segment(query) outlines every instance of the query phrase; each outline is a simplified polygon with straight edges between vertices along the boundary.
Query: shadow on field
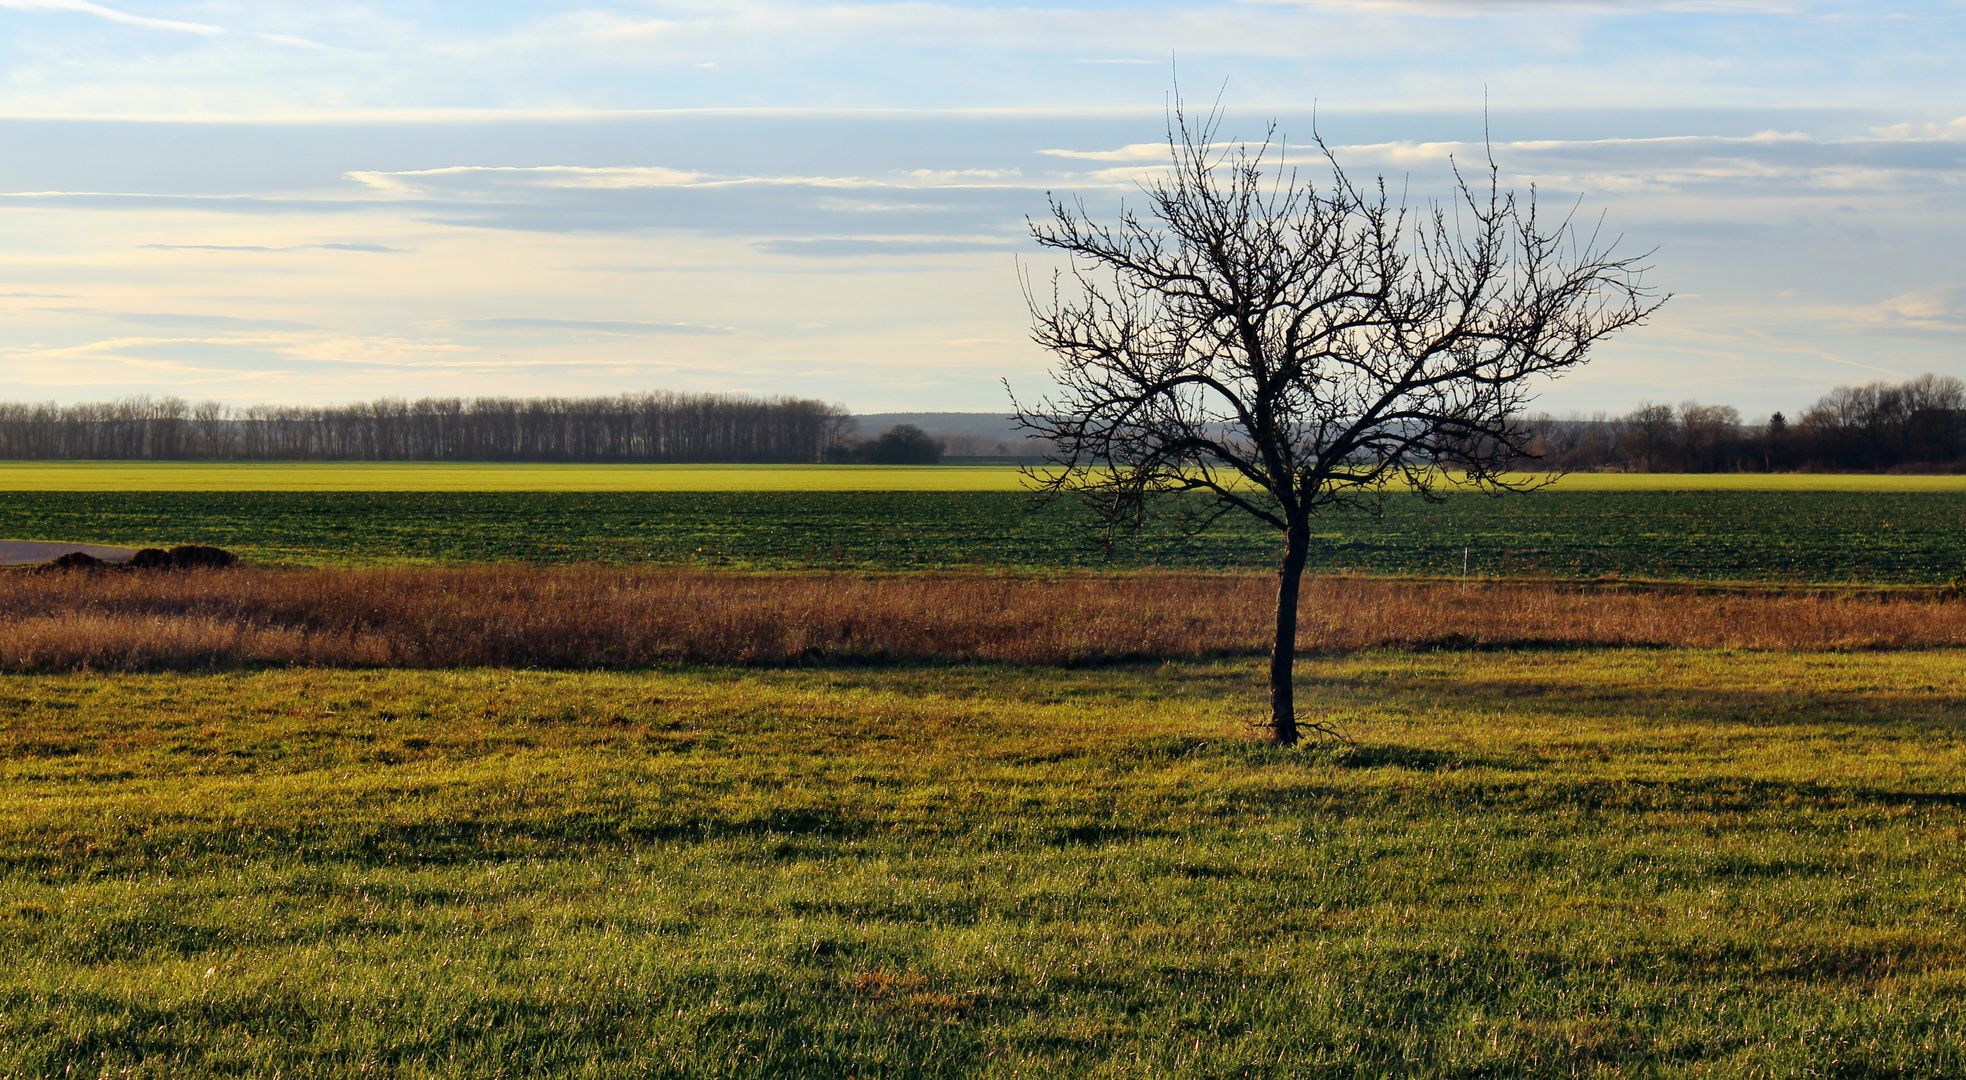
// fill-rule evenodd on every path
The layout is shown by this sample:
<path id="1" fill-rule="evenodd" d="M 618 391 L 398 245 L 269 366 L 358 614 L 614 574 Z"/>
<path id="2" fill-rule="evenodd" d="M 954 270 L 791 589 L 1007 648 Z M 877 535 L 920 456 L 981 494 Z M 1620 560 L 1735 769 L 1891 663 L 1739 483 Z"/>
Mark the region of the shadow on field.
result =
<path id="1" fill-rule="evenodd" d="M 1506 807 L 1514 810 L 1620 812 L 1748 812 L 1773 809 L 1843 810 L 1966 809 L 1966 791 L 1923 791 L 1718 774 L 1669 779 L 1580 775 L 1557 764 L 1383 743 L 1310 742 L 1290 750 L 1248 740 L 1168 737 L 1131 743 L 1117 757 L 1146 766 L 1181 761 L 1211 761 L 1239 767 L 1292 766 L 1329 767 L 1349 771 L 1392 770 L 1445 775 L 1420 787 L 1344 793 L 1328 784 L 1292 782 L 1265 785 L 1243 792 L 1249 801 L 1285 812 L 1332 806 L 1334 800 L 1443 802 L 1474 807 Z"/>
<path id="2" fill-rule="evenodd" d="M 1966 792 L 1925 792 L 1723 775 L 1664 780 L 1651 778 L 1554 778 L 1518 784 L 1487 784 L 1480 789 L 1483 803 L 1512 809 L 1542 811 L 1568 809 L 1602 812 L 1738 813 L 1774 810 L 1846 811 L 1860 809 L 1887 811 L 1930 808 L 1966 809 Z"/>
<path id="3" fill-rule="evenodd" d="M 1337 740 L 1309 741 L 1295 748 L 1281 748 L 1256 739 L 1216 739 L 1170 736 L 1130 742 L 1114 758 L 1150 766 L 1182 759 L 1215 761 L 1253 767 L 1281 765 L 1316 765 L 1355 770 L 1392 768 L 1426 772 L 1475 768 L 1512 770 L 1520 765 L 1464 753 L 1397 745 L 1344 742 Z"/>
<path id="4" fill-rule="evenodd" d="M 1728 774 L 1673 778 L 1588 776 L 1523 767 L 1514 771 L 1478 770 L 1438 774 L 1416 782 L 1337 785 L 1284 780 L 1247 788 L 1240 794 L 1242 805 L 1280 816 L 1335 820 L 1378 814 L 1397 807 L 1417 812 L 1570 814 L 1600 815 L 1689 814 L 1727 815 L 1867 812 L 1891 818 L 1910 810 L 1966 810 L 1966 792 L 1922 791 L 1777 780 Z"/>
<path id="5" fill-rule="evenodd" d="M 1966 693 L 1915 694 L 1794 689 L 1699 688 L 1604 682 L 1588 687 L 1559 678 L 1434 680 L 1364 684 L 1325 683 L 1318 687 L 1355 699 L 1364 697 L 1379 708 L 1424 707 L 1527 710 L 1545 716 L 1600 720 L 1621 717 L 1648 723 L 1688 723 L 1766 727 L 1809 725 L 1909 725 L 1925 728 L 1955 729 L 1966 725 Z"/>

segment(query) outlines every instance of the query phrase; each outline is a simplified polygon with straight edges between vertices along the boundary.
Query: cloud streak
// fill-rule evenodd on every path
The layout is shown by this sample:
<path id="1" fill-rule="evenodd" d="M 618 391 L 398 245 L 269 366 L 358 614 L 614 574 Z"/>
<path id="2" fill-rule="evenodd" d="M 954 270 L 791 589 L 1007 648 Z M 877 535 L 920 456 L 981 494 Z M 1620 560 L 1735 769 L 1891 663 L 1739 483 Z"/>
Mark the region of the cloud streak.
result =
<path id="1" fill-rule="evenodd" d="M 84 14 L 119 23 L 155 29 L 209 36 L 228 34 L 226 29 L 217 26 L 134 15 L 83 0 L 0 0 L 0 10 L 11 10 L 28 12 L 55 12 Z"/>
<path id="2" fill-rule="evenodd" d="M 84 14 L 115 23 L 213 38 L 234 35 L 234 31 L 215 25 L 142 16 L 83 0 L 0 0 L 0 9 L 27 12 Z M 322 44 L 289 35 L 247 32 L 242 36 L 311 49 L 327 49 Z"/>
<path id="3" fill-rule="evenodd" d="M 1016 250 L 1016 246 L 1008 240 L 925 239 L 817 238 L 813 239 L 776 239 L 760 243 L 757 249 L 768 254 L 807 258 L 846 259 L 874 256 L 903 257 L 986 252 L 1007 253 Z"/>
<path id="4" fill-rule="evenodd" d="M 1762 195 L 1803 192 L 1881 193 L 1909 189 L 1948 190 L 1959 187 L 1966 168 L 1966 121 L 1949 124 L 1891 128 L 1877 138 L 1820 139 L 1803 133 L 1767 131 L 1747 136 L 1673 136 L 1632 139 L 1524 140 L 1484 144 L 1462 141 L 1337 144 L 1330 149 L 1348 169 L 1424 170 L 1443 177 L 1450 162 L 1476 166 L 1492 153 L 1511 182 L 1618 193 L 1738 189 Z M 1045 149 L 1036 152 L 1046 157 L 1115 165 L 1073 177 L 1107 185 L 1131 184 L 1156 176 L 1166 167 L 1167 147 L 1160 143 L 1137 143 L 1104 150 Z M 1301 145 L 1270 148 L 1269 159 L 1280 166 L 1317 167 L 1325 162 L 1322 151 Z M 1227 143 L 1213 148 L 1224 155 L 1255 145 Z"/>
<path id="5" fill-rule="evenodd" d="M 407 253 L 408 249 L 375 244 L 343 243 L 317 243 L 278 247 L 251 245 L 182 244 L 152 243 L 138 246 L 144 250 L 190 250 L 265 253 L 281 253 L 310 250 L 323 250 L 397 254 Z"/>
<path id="6" fill-rule="evenodd" d="M 550 318 L 495 317 L 487 318 L 445 320 L 438 326 L 476 332 L 562 332 L 593 333 L 618 336 L 675 335 L 702 336 L 723 336 L 740 333 L 735 327 L 711 326 L 687 323 L 664 323 L 629 321 L 581 320 Z"/>
<path id="7" fill-rule="evenodd" d="M 1022 171 L 1017 169 L 915 169 L 884 177 L 754 174 L 750 175 L 719 174 L 657 166 L 583 166 L 573 165 L 495 166 L 458 165 L 439 168 L 388 172 L 361 170 L 347 172 L 345 177 L 380 195 L 409 198 L 473 191 L 491 193 L 544 189 L 603 192 L 674 188 L 713 188 L 747 186 L 776 186 L 822 188 L 913 188 L 963 186 L 1014 186 Z"/>

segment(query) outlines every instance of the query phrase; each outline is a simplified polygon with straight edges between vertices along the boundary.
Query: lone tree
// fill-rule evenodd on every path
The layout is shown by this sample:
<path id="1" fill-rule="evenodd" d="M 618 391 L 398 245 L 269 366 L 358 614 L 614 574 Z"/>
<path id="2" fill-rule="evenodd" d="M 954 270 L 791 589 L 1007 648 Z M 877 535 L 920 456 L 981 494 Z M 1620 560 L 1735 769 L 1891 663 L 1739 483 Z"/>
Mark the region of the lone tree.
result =
<path id="1" fill-rule="evenodd" d="M 1341 508 L 1378 509 L 1389 487 L 1439 500 L 1453 486 L 1500 493 L 1536 485 L 1506 472 L 1529 453 L 1533 434 L 1518 421 L 1537 379 L 1584 363 L 1593 344 L 1646 318 L 1661 302 L 1642 283 L 1643 265 L 1564 218 L 1549 224 L 1538 217 L 1535 195 L 1503 190 L 1491 155 L 1484 183 L 1471 184 L 1456 166 L 1454 196 L 1416 212 L 1389 200 L 1383 176 L 1370 186 L 1354 184 L 1321 138 L 1315 142 L 1330 176 L 1322 187 L 1299 179 L 1270 135 L 1259 145 L 1217 145 L 1218 111 L 1192 124 L 1177 102 L 1169 123 L 1170 170 L 1141 186 L 1147 213 L 1122 206 L 1114 223 L 1095 223 L 1081 200 L 1050 199 L 1050 217 L 1029 227 L 1039 244 L 1071 257 L 1044 298 L 1025 285 L 1037 342 L 1056 354 L 1059 391 L 1031 408 L 1015 404 L 1019 426 L 1052 443 L 1051 470 L 1031 473 L 1042 492 L 1083 496 L 1109 530 L 1137 527 L 1156 498 L 1173 495 L 1189 527 L 1199 531 L 1231 512 L 1248 514 L 1283 534 L 1270 677 L 1270 735 L 1283 746 L 1300 740 L 1292 686 L 1300 589 L 1313 516 Z"/>
<path id="2" fill-rule="evenodd" d="M 940 461 L 944 451 L 943 444 L 913 424 L 904 423 L 893 426 L 879 437 L 868 450 L 869 460 L 876 464 L 935 464 Z"/>

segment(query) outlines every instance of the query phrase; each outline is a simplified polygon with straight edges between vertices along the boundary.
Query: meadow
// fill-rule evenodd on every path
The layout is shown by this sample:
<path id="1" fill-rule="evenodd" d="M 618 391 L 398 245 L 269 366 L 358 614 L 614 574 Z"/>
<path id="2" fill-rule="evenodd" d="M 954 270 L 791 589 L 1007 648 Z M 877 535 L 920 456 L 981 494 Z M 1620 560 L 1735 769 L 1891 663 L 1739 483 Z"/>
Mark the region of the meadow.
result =
<path id="1" fill-rule="evenodd" d="M 1845 654 L 1613 649 L 1524 653 L 1384 652 L 1307 660 L 1303 702 L 1359 740 L 1283 753 L 1250 743 L 1260 665 L 1239 661 L 1066 670 L 999 665 L 802 670 L 675 667 L 629 672 L 271 670 L 204 674 L 8 676 L 0 756 L 0 940 L 11 963 L 0 985 L 0 1075 L 803 1076 L 1940 1076 L 1966 1071 L 1966 821 L 1958 650 Z"/>

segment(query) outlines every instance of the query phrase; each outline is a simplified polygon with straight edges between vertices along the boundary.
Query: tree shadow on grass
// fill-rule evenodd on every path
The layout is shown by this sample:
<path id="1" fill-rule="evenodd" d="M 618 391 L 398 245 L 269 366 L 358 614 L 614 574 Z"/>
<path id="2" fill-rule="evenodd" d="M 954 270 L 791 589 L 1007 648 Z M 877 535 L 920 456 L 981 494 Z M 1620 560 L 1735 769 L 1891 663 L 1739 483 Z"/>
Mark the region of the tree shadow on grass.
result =
<path id="1" fill-rule="evenodd" d="M 1366 706 L 1397 713 L 1427 713 L 1445 708 L 1489 715 L 1518 708 L 1545 717 L 1599 721 L 1624 719 L 1636 724 L 1677 723 L 1718 723 L 1774 727 L 1829 725 L 1908 726 L 1936 732 L 1954 732 L 1966 725 L 1966 693 L 1925 693 L 1679 686 L 1624 680 L 1613 682 L 1563 678 L 1560 674 L 1529 679 L 1416 676 L 1409 678 L 1299 678 L 1300 693 L 1317 705 L 1317 696 L 1338 699 L 1327 704 L 1348 708 Z"/>
<path id="2" fill-rule="evenodd" d="M 1354 770 L 1371 769 L 1404 769 L 1427 772 L 1479 768 L 1508 770 L 1525 767 L 1518 763 L 1492 756 L 1383 743 L 1362 743 L 1336 739 L 1308 741 L 1294 747 L 1281 747 L 1253 738 L 1207 738 L 1183 736 L 1166 736 L 1133 741 L 1116 754 L 1114 759 L 1146 765 L 1161 764 L 1183 759 L 1228 762 L 1253 767 L 1284 765 L 1315 765 Z"/>

